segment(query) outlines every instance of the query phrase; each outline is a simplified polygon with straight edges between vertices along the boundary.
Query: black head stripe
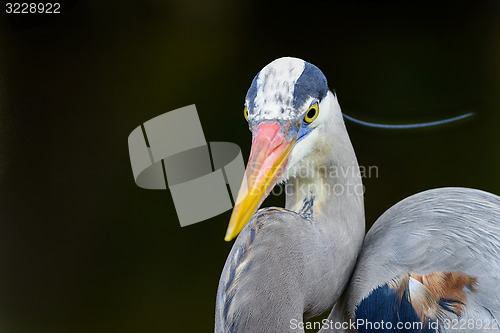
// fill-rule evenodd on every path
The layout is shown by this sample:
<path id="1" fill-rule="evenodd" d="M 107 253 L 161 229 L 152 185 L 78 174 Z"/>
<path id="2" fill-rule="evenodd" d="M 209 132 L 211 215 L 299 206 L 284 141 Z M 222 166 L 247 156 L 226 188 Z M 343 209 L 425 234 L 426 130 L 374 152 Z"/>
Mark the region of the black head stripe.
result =
<path id="1" fill-rule="evenodd" d="M 249 111 L 250 110 L 253 110 L 255 105 L 255 100 L 257 93 L 257 80 L 260 74 L 260 71 L 254 78 L 250 87 L 248 91 L 246 96 L 246 100 L 248 103 L 247 107 Z"/>
<path id="2" fill-rule="evenodd" d="M 327 94 L 328 90 L 328 86 L 326 78 L 319 68 L 312 64 L 305 61 L 305 66 L 304 70 L 298 80 L 296 81 L 294 89 L 294 94 L 293 107 L 296 109 L 302 107 L 305 102 L 312 97 L 317 98 L 320 102 Z"/>

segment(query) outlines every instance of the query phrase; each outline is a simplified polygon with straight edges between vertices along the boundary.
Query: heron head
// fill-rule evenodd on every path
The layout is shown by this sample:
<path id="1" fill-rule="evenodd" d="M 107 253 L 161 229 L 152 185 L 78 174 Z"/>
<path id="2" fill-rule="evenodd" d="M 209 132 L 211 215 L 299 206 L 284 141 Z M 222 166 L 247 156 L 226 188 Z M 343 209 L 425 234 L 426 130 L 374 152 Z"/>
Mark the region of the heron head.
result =
<path id="1" fill-rule="evenodd" d="M 295 173 L 297 166 L 304 162 L 320 143 L 322 136 L 318 134 L 329 124 L 332 102 L 336 98 L 329 90 L 325 76 L 317 67 L 298 58 L 285 57 L 275 60 L 266 66 L 255 76 L 246 96 L 244 113 L 252 133 L 252 146 L 245 174 L 228 227 L 225 240 L 230 241 L 242 230 L 280 179 L 286 179 Z"/>

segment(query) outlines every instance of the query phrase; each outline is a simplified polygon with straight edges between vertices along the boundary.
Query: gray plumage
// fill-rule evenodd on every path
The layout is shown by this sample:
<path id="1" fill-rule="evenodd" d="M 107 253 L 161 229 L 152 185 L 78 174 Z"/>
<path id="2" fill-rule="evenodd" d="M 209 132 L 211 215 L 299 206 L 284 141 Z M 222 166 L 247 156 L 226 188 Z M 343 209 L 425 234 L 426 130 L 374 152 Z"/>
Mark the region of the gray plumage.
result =
<path id="1" fill-rule="evenodd" d="M 401 201 L 386 211 L 374 224 L 367 234 L 350 285 L 328 319 L 345 322 L 355 318 L 356 307 L 377 287 L 411 272 L 421 275 L 438 272 L 458 272 L 477 278 L 477 283 L 473 291 L 466 289 L 466 296 L 465 312 L 459 317 L 448 311 L 444 312 L 448 319 L 466 322 L 470 319 L 486 322 L 500 323 L 500 197 L 487 192 L 466 188 L 440 188 L 422 192 L 411 196 Z M 493 328 L 481 330 L 477 324 L 475 329 L 448 329 L 442 328 L 441 332 L 499 332 Z M 334 330 L 323 330 L 320 332 L 338 332 Z"/>
<path id="2" fill-rule="evenodd" d="M 286 208 L 262 208 L 242 230 L 235 242 L 224 266 L 217 292 L 215 320 L 215 332 L 304 332 L 291 326 L 291 321 L 299 322 L 327 311 L 338 301 L 329 318 L 334 321 L 355 319 L 356 309 L 375 289 L 410 273 L 423 274 L 446 271 L 463 273 L 477 278 L 477 290 L 467 290 L 466 318 L 499 317 L 499 279 L 500 197 L 477 190 L 454 188 L 430 190 L 405 199 L 384 213 L 377 221 L 367 235 L 362 249 L 364 230 L 363 194 L 357 190 L 362 185 L 356 158 L 342 119 L 342 115 L 335 95 L 327 89 L 325 94 L 326 79 L 318 69 L 299 59 L 281 58 L 266 66 L 255 78 L 247 95 L 246 105 L 249 109 L 249 120 L 251 130 L 263 122 L 272 122 L 298 129 L 300 139 L 292 150 L 281 178 L 286 190 Z M 301 123 L 308 106 L 313 100 L 319 100 L 319 116 L 310 125 Z M 360 251 L 362 251 L 352 281 L 348 284 Z"/>
<path id="3" fill-rule="evenodd" d="M 332 306 L 347 284 L 364 236 L 364 214 L 359 167 L 343 121 L 339 105 L 333 93 L 329 92 L 320 101 L 320 115 L 313 131 L 320 135 L 316 139 L 310 135 L 297 143 L 290 154 L 287 167 L 282 177 L 286 191 L 286 208 L 261 209 L 239 234 L 228 257 L 222 273 L 217 294 L 215 325 L 215 332 L 290 332 L 290 318 L 302 319 L 321 314 Z M 281 121 L 281 111 L 292 98 L 282 99 L 273 97 L 281 95 L 273 88 L 269 97 L 265 87 L 294 87 L 306 65 L 301 59 L 283 58 L 275 61 L 261 71 L 269 82 L 257 79 L 259 84 L 254 98 L 262 102 L 272 100 L 279 105 L 269 105 L 268 113 L 257 109 L 252 110 L 253 120 L 249 114 L 249 122 L 257 122 L 270 119 Z M 316 93 L 312 92 L 303 105 L 308 105 L 312 100 L 321 98 L 326 82 L 325 78 L 318 82 Z M 308 107 L 304 109 L 293 109 L 285 118 L 300 122 Z M 350 195 L 329 193 L 336 185 L 350 192 Z M 289 82 L 279 83 L 280 78 L 275 75 L 280 72 L 286 72 Z M 317 149 L 309 150 L 312 142 L 317 142 Z M 323 177 L 327 171 L 332 171 L 328 177 Z M 332 136 L 330 131 L 336 131 L 336 135 Z M 274 65 L 278 68 L 269 70 Z"/>

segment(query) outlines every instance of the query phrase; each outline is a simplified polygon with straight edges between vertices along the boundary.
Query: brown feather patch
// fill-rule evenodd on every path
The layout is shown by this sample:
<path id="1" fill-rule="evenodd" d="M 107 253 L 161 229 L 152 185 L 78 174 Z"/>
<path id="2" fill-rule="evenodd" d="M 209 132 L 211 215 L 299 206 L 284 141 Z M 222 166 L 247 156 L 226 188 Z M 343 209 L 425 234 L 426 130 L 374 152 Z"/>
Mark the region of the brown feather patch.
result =
<path id="1" fill-rule="evenodd" d="M 389 283 L 389 287 L 396 290 L 399 298 L 402 298 L 405 290 L 409 290 L 409 299 L 413 307 L 420 319 L 424 322 L 428 319 L 435 319 L 441 316 L 445 315 L 444 310 L 447 310 L 440 305 L 440 301 L 445 300 L 449 301 L 447 305 L 453 312 L 459 316 L 462 314 L 467 302 L 465 288 L 474 292 L 476 290 L 477 278 L 458 272 L 439 272 L 425 275 L 419 275 L 412 273 Z"/>
<path id="2" fill-rule="evenodd" d="M 410 276 L 424 285 L 434 297 L 438 303 L 440 299 L 454 300 L 455 302 L 450 306 L 456 314 L 460 316 L 464 309 L 467 300 L 466 297 L 465 288 L 466 288 L 474 292 L 477 284 L 477 279 L 462 273 L 456 272 L 441 272 L 425 275 L 410 274 Z"/>

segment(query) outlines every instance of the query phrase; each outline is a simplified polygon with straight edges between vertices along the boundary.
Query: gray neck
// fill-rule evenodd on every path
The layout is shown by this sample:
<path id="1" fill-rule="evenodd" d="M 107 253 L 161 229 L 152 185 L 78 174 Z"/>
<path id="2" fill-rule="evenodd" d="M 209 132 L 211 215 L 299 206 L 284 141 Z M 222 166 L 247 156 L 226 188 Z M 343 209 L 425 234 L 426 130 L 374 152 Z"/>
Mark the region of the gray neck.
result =
<path id="1" fill-rule="evenodd" d="M 350 154 L 336 154 L 332 151 L 329 159 L 324 161 L 321 166 L 312 166 L 307 170 L 308 177 L 292 177 L 286 183 L 286 208 L 312 219 L 327 233 L 334 237 L 340 227 L 350 232 L 364 233 L 364 227 L 363 186 L 356 158 L 351 146 Z"/>
<path id="2" fill-rule="evenodd" d="M 328 120 L 315 128 L 307 142 L 297 143 L 289 158 L 289 168 L 285 171 L 286 187 L 286 208 L 300 214 L 303 218 L 282 209 L 262 209 L 251 221 L 238 237 L 228 257 L 222 273 L 217 296 L 215 332 L 235 331 L 244 332 L 290 332 L 290 319 L 310 318 L 329 310 L 346 287 L 361 247 L 365 229 L 362 187 L 357 161 L 343 122 L 339 106 L 330 92 L 330 102 L 322 106 Z"/>
<path id="3" fill-rule="evenodd" d="M 347 239 L 359 246 L 365 233 L 365 227 L 363 197 L 364 188 L 362 183 L 360 171 L 356 157 L 341 115 L 340 108 L 335 98 L 332 102 L 332 116 L 329 123 L 322 127 L 314 130 L 322 131 L 318 137 L 325 139 L 315 144 L 322 147 L 313 151 L 293 167 L 297 169 L 286 182 L 286 208 L 313 219 L 316 223 L 330 238 L 332 242 L 337 242 L 341 239 Z"/>
<path id="4" fill-rule="evenodd" d="M 333 297 L 337 299 L 346 287 L 362 245 L 365 232 L 365 225 L 363 195 L 364 188 L 362 184 L 359 166 L 336 100 L 334 100 L 333 115 L 330 123 L 323 127 L 314 129 L 324 131 L 317 137 L 324 138 L 324 142 L 320 143 L 321 149 L 312 152 L 297 165 L 297 169 L 293 176 L 286 181 L 286 208 L 309 218 L 313 227 L 319 233 L 310 233 L 308 243 L 321 242 L 330 254 L 328 258 L 328 278 L 317 282 L 318 288 L 331 288 Z M 324 259 L 318 256 L 310 260 L 317 261 L 316 265 L 322 265 Z"/>

